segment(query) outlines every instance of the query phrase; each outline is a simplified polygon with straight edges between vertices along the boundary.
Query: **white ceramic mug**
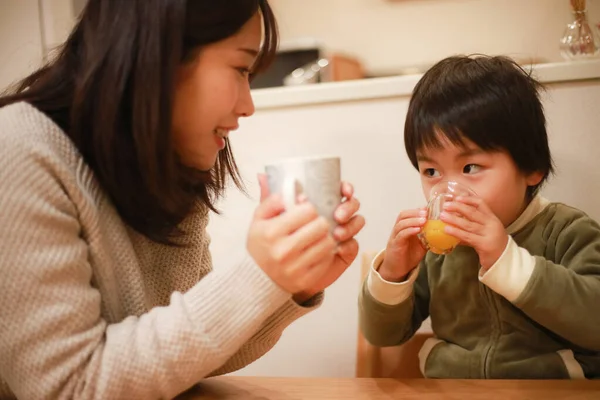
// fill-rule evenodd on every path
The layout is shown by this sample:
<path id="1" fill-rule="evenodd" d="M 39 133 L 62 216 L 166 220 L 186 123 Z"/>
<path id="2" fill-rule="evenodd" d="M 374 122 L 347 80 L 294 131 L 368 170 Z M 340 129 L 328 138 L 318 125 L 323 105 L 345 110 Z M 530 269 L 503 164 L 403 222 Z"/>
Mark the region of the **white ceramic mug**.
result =
<path id="1" fill-rule="evenodd" d="M 267 175 L 270 192 L 280 194 L 283 198 L 286 209 L 296 204 L 299 196 L 304 195 L 315 207 L 320 215 L 324 217 L 330 222 L 332 230 L 336 224 L 333 215 L 336 208 L 341 202 L 341 177 L 340 158 L 329 156 L 318 157 L 292 158 L 267 165 L 265 169 Z"/>

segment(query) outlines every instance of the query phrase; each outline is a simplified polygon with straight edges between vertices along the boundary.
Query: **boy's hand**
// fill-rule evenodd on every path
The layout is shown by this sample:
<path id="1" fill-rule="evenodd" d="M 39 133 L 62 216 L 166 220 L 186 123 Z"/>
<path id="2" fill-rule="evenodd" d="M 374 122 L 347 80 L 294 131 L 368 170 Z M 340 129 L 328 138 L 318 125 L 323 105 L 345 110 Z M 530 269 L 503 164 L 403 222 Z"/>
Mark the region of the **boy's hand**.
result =
<path id="1" fill-rule="evenodd" d="M 508 236 L 502 223 L 481 198 L 474 196 L 461 196 L 452 201 L 444 204 L 444 211 L 441 215 L 440 219 L 448 224 L 445 228 L 445 232 L 459 239 L 462 243 L 473 247 L 479 255 L 480 263 L 483 269 L 486 270 L 493 266 L 505 250 L 508 240 Z"/>
<path id="2" fill-rule="evenodd" d="M 399 282 L 405 280 L 410 271 L 414 269 L 424 257 L 427 251 L 422 245 L 417 235 L 421 230 L 426 221 L 427 210 L 423 209 L 410 210 L 402 211 L 398 217 L 387 245 L 384 261 L 378 271 L 382 278 L 391 282 Z"/>

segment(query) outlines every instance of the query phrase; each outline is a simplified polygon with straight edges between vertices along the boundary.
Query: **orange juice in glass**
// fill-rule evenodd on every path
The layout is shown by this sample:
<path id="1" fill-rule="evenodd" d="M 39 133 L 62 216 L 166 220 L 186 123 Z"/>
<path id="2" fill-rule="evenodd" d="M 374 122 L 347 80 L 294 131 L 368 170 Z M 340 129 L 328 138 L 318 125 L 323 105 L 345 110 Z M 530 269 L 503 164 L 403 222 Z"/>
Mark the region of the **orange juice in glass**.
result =
<path id="1" fill-rule="evenodd" d="M 449 254 L 459 243 L 458 239 L 444 232 L 445 223 L 439 219 L 442 212 L 444 203 L 450 201 L 459 196 L 467 196 L 474 195 L 473 191 L 467 187 L 456 182 L 450 181 L 444 181 L 437 184 L 431 189 L 428 204 L 428 213 L 427 220 L 422 230 L 419 234 L 419 238 L 426 248 L 430 251 L 437 254 Z"/>

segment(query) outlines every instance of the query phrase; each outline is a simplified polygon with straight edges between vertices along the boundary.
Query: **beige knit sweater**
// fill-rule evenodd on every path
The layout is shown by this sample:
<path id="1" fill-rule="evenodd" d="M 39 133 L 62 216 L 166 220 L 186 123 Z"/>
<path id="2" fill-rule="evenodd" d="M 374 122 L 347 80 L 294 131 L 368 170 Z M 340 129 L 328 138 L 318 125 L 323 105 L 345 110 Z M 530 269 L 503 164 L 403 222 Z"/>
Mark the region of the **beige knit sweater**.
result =
<path id="1" fill-rule="evenodd" d="M 321 297 L 315 299 L 306 308 L 295 305 L 290 295 L 274 284 L 250 258 L 230 268 L 221 267 L 212 272 L 206 229 L 208 212 L 193 214 L 183 223 L 192 233 L 189 248 L 171 248 L 151 241 L 128 228 L 123 222 L 71 141 L 50 119 L 28 104 L 21 103 L 0 108 L 0 398 L 39 399 L 139 399 L 172 398 L 207 376 L 236 370 L 259 358 L 275 344 L 284 328 L 294 320 L 319 305 Z"/>

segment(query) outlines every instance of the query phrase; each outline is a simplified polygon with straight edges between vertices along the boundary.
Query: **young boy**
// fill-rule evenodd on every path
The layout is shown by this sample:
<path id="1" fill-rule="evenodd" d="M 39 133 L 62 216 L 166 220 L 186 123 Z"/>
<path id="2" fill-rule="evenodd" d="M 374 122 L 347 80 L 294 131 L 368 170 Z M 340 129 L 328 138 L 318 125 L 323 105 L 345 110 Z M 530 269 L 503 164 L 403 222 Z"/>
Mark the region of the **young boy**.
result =
<path id="1" fill-rule="evenodd" d="M 361 329 L 368 341 L 377 346 L 398 346 L 410 339 L 428 316 L 435 336 L 424 343 L 419 355 L 421 370 L 429 378 L 505 378 L 520 379 L 600 378 L 600 226 L 583 212 L 563 204 L 549 202 L 537 193 L 553 169 L 539 92 L 540 84 L 507 57 L 452 57 L 439 62 L 425 74 L 414 90 L 405 125 L 405 147 L 411 161 L 420 174 L 424 194 L 439 181 L 452 180 L 470 187 L 477 195 L 457 199 L 447 204 L 441 219 L 447 223 L 445 232 L 461 240 L 461 246 L 444 256 L 426 252 L 417 237 L 425 222 L 424 208 L 400 212 L 385 251 L 376 257 L 359 299 Z"/>

